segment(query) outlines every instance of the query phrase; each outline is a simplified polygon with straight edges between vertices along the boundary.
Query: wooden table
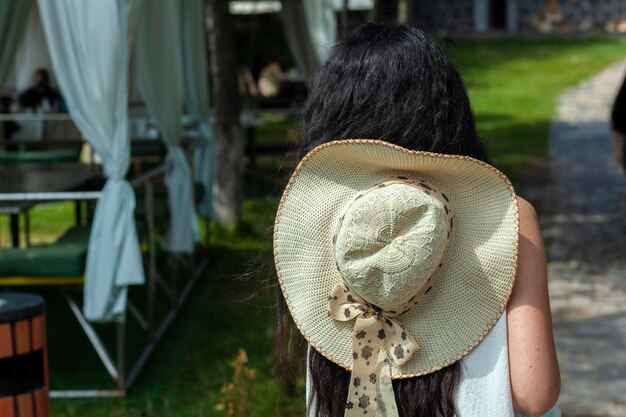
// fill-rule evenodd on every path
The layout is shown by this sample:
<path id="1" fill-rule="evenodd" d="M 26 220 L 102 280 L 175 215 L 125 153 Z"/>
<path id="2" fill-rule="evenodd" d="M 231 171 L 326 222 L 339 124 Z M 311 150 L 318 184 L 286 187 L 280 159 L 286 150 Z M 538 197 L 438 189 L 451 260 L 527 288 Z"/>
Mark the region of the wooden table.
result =
<path id="1" fill-rule="evenodd" d="M 45 201 L 76 200 L 86 200 L 99 198 L 101 194 L 100 190 L 81 190 L 82 186 L 92 180 L 102 176 L 102 168 L 98 165 L 90 165 L 75 163 L 25 163 L 20 165 L 0 166 L 0 215 L 11 215 L 11 227 L 12 243 L 14 247 L 19 247 L 19 214 L 27 211 L 38 203 Z"/>
<path id="2" fill-rule="evenodd" d="M 20 121 L 24 122 L 47 121 L 70 121 L 72 120 L 69 113 L 4 113 L 0 115 L 0 121 Z"/>

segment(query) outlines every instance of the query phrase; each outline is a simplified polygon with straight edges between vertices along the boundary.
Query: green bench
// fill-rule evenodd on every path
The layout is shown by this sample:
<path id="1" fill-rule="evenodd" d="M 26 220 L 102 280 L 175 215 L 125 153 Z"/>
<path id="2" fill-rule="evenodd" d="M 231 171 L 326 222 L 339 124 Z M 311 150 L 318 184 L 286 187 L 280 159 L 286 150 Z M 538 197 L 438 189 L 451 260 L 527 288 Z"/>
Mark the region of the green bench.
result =
<path id="1" fill-rule="evenodd" d="M 75 161 L 79 161 L 80 150 L 48 150 L 46 151 L 18 151 L 4 152 L 0 153 L 0 164 L 14 164 L 40 162 L 55 163 Z"/>
<path id="2" fill-rule="evenodd" d="M 0 286 L 17 285 L 49 285 L 80 284 L 84 283 L 84 272 L 90 229 L 85 226 L 78 226 L 69 229 L 58 240 L 51 244 L 21 248 L 0 248 Z"/>

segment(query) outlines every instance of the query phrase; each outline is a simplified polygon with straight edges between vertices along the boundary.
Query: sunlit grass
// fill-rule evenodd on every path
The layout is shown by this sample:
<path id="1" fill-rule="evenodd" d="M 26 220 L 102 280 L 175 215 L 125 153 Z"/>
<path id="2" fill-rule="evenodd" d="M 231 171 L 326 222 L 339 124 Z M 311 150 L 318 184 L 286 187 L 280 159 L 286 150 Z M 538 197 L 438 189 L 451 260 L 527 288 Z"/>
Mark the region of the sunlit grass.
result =
<path id="1" fill-rule="evenodd" d="M 480 136 L 486 140 L 496 165 L 506 173 L 514 177 L 525 167 L 547 154 L 547 139 L 551 120 L 555 113 L 555 98 L 565 89 L 574 85 L 619 59 L 626 59 L 626 39 L 589 39 L 585 40 L 539 39 L 489 39 L 456 41 L 448 44 L 446 48 L 455 61 L 468 87 L 471 103 L 475 113 Z"/>

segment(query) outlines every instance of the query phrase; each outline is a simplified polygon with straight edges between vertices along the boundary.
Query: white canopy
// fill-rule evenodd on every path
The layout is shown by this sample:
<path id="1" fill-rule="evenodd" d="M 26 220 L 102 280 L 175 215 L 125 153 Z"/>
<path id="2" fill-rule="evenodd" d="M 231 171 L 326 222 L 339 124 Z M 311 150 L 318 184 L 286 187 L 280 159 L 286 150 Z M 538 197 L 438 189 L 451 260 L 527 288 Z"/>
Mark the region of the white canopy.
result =
<path id="1" fill-rule="evenodd" d="M 17 47 L 23 35 L 26 24 L 28 18 L 34 2 L 33 0 L 24 0 L 20 1 L 0 1 L 0 86 L 4 85 L 5 80 L 10 71 Z"/>
<path id="2" fill-rule="evenodd" d="M 283 0 L 281 15 L 289 46 L 298 67 L 307 80 L 312 74 L 326 59 L 330 50 L 336 41 L 337 33 L 337 22 L 332 0 Z"/>
<path id="3" fill-rule="evenodd" d="M 91 321 L 108 321 L 118 318 L 126 309 L 127 285 L 144 283 L 144 272 L 134 221 L 135 196 L 130 184 L 124 179 L 129 166 L 130 150 L 128 119 L 129 51 L 138 21 L 142 21 L 139 39 L 141 49 L 137 65 L 141 74 L 140 80 L 148 108 L 157 121 L 168 148 L 168 161 L 170 165 L 166 180 L 170 190 L 171 225 L 167 238 L 168 248 L 174 252 L 191 252 L 197 236 L 196 216 L 193 204 L 190 168 L 180 144 L 180 119 L 184 99 L 202 126 L 202 132 L 207 139 L 212 138 L 208 123 L 208 87 L 206 53 L 200 53 L 204 47 L 203 0 L 37 0 L 38 10 L 32 7 L 34 0 L 0 0 L 0 86 L 4 82 L 16 58 L 16 48 L 23 40 L 35 45 L 42 36 L 33 31 L 26 40 L 22 34 L 27 25 L 37 25 L 40 17 L 52 67 L 75 124 L 100 156 L 108 179 L 94 216 L 87 257 L 83 314 Z M 212 146 L 204 146 L 199 161 L 202 183 L 211 182 Z M 48 56 L 37 51 L 20 51 L 17 56 L 27 66 Z M 174 68 L 175 77 L 170 79 L 162 67 Z M 210 189 L 203 204 L 210 206 Z M 168 61 L 159 61 L 159 55 L 167 57 Z"/>
<path id="4" fill-rule="evenodd" d="M 135 197 L 131 185 L 124 179 L 129 166 L 130 148 L 128 125 L 128 46 L 126 8 L 126 0 L 59 0 L 53 1 L 39 0 L 40 13 L 51 59 L 72 118 L 79 129 L 100 155 L 108 178 L 97 206 L 92 226 L 86 263 L 84 299 L 84 313 L 86 318 L 93 321 L 111 321 L 126 312 L 127 285 L 144 283 L 144 270 L 134 222 Z"/>
<path id="5" fill-rule="evenodd" d="M 108 180 L 97 208 L 91 234 L 87 260 L 84 313 L 92 321 L 110 321 L 125 311 L 127 285 L 144 283 L 144 275 L 134 221 L 135 196 L 131 187 L 124 179 L 129 165 L 130 151 L 128 127 L 128 57 L 135 27 L 139 26 L 136 45 L 140 89 L 150 112 L 156 120 L 168 149 L 166 182 L 168 186 L 171 218 L 166 244 L 172 252 L 191 252 L 198 235 L 195 210 L 192 199 L 191 170 L 180 144 L 180 118 L 184 104 L 199 122 L 205 145 L 196 153 L 197 173 L 206 190 L 200 209 L 202 215 L 211 216 L 212 148 L 212 131 L 208 121 L 209 96 L 202 6 L 204 0 L 37 0 L 43 30 L 38 36 L 34 31 L 28 41 L 33 46 L 41 43 L 41 33 L 45 35 L 53 71 L 70 109 L 70 115 L 82 133 L 102 158 Z M 292 17 L 284 13 L 288 39 L 298 63 L 307 74 L 324 61 L 336 38 L 335 0 L 285 0 Z M 0 0 L 0 85 L 4 84 L 26 26 L 38 25 L 37 16 L 30 15 L 34 0 Z M 28 65 L 44 64 L 48 57 L 34 49 L 19 51 L 20 60 Z"/>
<path id="6" fill-rule="evenodd" d="M 166 241 L 166 246 L 170 251 L 191 253 L 195 242 L 198 238 L 197 218 L 192 199 L 192 184 L 191 171 L 185 154 L 181 146 L 181 118 L 183 109 L 184 91 L 181 31 L 181 0 L 151 0 L 143 4 L 139 23 L 135 53 L 139 87 L 150 113 L 156 120 L 167 148 L 166 162 L 168 166 L 166 174 L 166 181 L 171 222 Z"/>

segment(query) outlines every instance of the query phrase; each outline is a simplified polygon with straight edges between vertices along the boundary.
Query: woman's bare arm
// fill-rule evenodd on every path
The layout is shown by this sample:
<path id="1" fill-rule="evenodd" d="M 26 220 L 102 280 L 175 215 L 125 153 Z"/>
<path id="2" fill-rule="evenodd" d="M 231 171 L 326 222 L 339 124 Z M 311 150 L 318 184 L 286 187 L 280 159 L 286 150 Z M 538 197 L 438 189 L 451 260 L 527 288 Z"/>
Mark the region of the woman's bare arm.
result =
<path id="1" fill-rule="evenodd" d="M 623 142 L 622 133 L 616 130 L 612 130 L 612 136 L 615 155 L 616 161 L 620 163 L 624 163 L 624 155 Z"/>
<path id="2" fill-rule="evenodd" d="M 507 309 L 508 345 L 511 383 L 514 409 L 537 417 L 547 413 L 557 401 L 560 390 L 560 373 L 553 338 L 551 314 L 548 293 L 546 260 L 545 251 L 537 218 L 534 208 L 525 200 L 518 198 L 520 213 L 520 233 L 518 267 L 516 280 Z"/>

